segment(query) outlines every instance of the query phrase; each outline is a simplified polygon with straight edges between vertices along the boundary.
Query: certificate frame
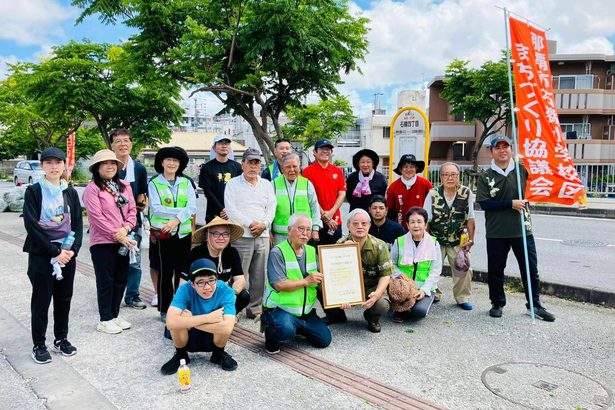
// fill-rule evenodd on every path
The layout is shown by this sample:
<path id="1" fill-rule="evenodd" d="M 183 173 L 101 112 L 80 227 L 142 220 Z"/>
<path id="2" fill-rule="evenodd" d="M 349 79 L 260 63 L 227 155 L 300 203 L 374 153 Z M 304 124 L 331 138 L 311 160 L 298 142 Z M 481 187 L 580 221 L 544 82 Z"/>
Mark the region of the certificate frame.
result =
<path id="1" fill-rule="evenodd" d="M 324 309 L 339 307 L 343 304 L 357 305 L 365 302 L 365 293 L 359 243 L 352 243 L 347 243 L 328 245 L 322 245 L 318 247 L 318 251 L 320 272 L 323 274 L 322 288 Z"/>

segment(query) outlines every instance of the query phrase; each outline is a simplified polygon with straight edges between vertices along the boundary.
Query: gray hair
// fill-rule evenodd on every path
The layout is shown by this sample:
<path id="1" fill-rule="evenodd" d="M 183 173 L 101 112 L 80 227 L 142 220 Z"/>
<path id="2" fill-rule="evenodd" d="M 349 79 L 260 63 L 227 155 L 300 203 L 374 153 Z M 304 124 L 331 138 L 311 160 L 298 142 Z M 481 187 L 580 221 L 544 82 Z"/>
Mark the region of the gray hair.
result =
<path id="1" fill-rule="evenodd" d="M 297 159 L 297 160 L 300 164 L 300 158 L 298 154 L 293 152 L 290 153 L 285 155 L 279 160 L 280 166 L 282 166 L 288 161 L 293 159 Z"/>
<path id="2" fill-rule="evenodd" d="M 440 170 L 441 170 L 445 167 L 450 166 L 455 167 L 460 174 L 461 171 L 459 165 L 454 162 L 446 162 L 442 164 L 441 163 Z"/>
<path id="3" fill-rule="evenodd" d="M 288 224 L 288 230 L 296 225 L 301 219 L 305 219 L 309 221 L 311 225 L 311 219 L 308 215 L 301 213 L 294 213 L 289 217 Z"/>
<path id="4" fill-rule="evenodd" d="M 354 210 L 350 212 L 348 216 L 347 225 L 350 225 L 354 220 L 357 216 L 362 214 L 365 215 L 371 222 L 371 220 L 370 216 L 368 212 L 361 208 L 355 208 Z"/>

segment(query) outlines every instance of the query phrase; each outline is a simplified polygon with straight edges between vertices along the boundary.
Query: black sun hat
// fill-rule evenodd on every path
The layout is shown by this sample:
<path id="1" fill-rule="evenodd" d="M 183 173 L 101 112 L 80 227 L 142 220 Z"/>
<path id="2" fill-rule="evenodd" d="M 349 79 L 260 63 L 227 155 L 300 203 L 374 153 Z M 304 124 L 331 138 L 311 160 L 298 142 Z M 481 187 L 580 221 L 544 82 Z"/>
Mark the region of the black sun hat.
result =
<path id="1" fill-rule="evenodd" d="M 162 173 L 164 170 L 162 165 L 162 161 L 166 158 L 173 158 L 177 159 L 181 162 L 177 171 L 177 175 L 181 175 L 187 166 L 189 160 L 186 152 L 183 148 L 175 146 L 177 147 L 163 147 L 157 152 L 155 156 L 154 167 L 157 173 Z"/>
<path id="2" fill-rule="evenodd" d="M 374 151 L 370 149 L 362 149 L 353 155 L 353 160 L 352 158 L 353 166 L 358 172 L 359 168 L 359 162 L 362 157 L 366 156 L 372 160 L 374 170 L 376 169 L 379 163 L 379 158 L 378 154 Z"/>
<path id="3" fill-rule="evenodd" d="M 416 157 L 412 154 L 405 154 L 401 156 L 401 157 L 397 166 L 394 171 L 397 175 L 401 175 L 401 170 L 406 163 L 414 164 L 417 168 L 417 174 L 423 172 L 425 166 L 425 162 L 416 160 Z"/>

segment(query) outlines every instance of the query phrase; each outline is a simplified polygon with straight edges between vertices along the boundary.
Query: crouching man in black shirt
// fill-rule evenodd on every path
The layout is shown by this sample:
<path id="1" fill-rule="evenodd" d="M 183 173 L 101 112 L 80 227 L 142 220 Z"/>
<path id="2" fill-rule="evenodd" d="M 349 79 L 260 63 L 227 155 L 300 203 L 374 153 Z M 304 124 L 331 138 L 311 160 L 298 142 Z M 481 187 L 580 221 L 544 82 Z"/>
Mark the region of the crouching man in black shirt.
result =
<path id="1" fill-rule="evenodd" d="M 218 280 L 230 284 L 236 295 L 236 301 L 235 305 L 237 314 L 244 309 L 249 304 L 250 296 L 246 288 L 246 284 L 238 251 L 229 244 L 243 235 L 243 230 L 242 226 L 216 216 L 211 222 L 196 231 L 193 235 L 193 242 L 196 246 L 189 252 L 182 274 L 182 282 L 189 280 L 188 274 L 190 265 L 196 260 L 204 258 L 212 261 L 217 265 Z"/>

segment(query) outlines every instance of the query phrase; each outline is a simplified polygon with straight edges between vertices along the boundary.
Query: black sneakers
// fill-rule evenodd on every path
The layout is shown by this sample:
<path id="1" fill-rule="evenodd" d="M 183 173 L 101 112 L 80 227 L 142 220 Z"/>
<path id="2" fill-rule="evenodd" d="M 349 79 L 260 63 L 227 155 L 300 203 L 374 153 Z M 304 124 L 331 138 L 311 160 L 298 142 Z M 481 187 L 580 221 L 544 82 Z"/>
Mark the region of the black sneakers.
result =
<path id="1" fill-rule="evenodd" d="M 489 315 L 492 317 L 497 318 L 501 318 L 502 316 L 502 307 L 493 305 L 489 312 Z"/>
<path id="2" fill-rule="evenodd" d="M 534 312 L 535 316 L 536 316 L 544 321 L 548 322 L 552 322 L 555 321 L 555 316 L 546 310 L 544 307 L 540 306 L 535 306 L 534 308 Z M 528 314 L 532 314 L 529 308 L 528 310 Z"/>
<path id="3" fill-rule="evenodd" d="M 171 359 L 164 364 L 161 368 L 161 373 L 164 375 L 172 375 L 176 373 L 180 365 L 180 360 L 185 358 L 186 364 L 190 364 L 190 359 L 187 354 L 184 357 L 176 352 Z"/>
<path id="4" fill-rule="evenodd" d="M 54 341 L 52 348 L 55 352 L 60 353 L 64 356 L 72 356 L 76 354 L 77 353 L 77 349 L 65 338 L 63 339 Z"/>
<path id="5" fill-rule="evenodd" d="M 50 363 L 52 360 L 51 355 L 45 345 L 35 345 L 33 348 L 32 354 L 31 356 L 35 363 L 42 364 Z"/>
<path id="6" fill-rule="evenodd" d="M 265 342 L 265 349 L 267 353 L 272 354 L 276 354 L 280 352 L 280 350 L 279 343 L 275 342 L 276 341 L 268 340 L 266 337 Z"/>
<path id="7" fill-rule="evenodd" d="M 216 355 L 212 354 L 210 361 L 211 363 L 220 365 L 222 369 L 228 371 L 234 371 L 237 367 L 237 362 L 233 359 L 231 355 L 224 351 L 221 355 Z"/>

